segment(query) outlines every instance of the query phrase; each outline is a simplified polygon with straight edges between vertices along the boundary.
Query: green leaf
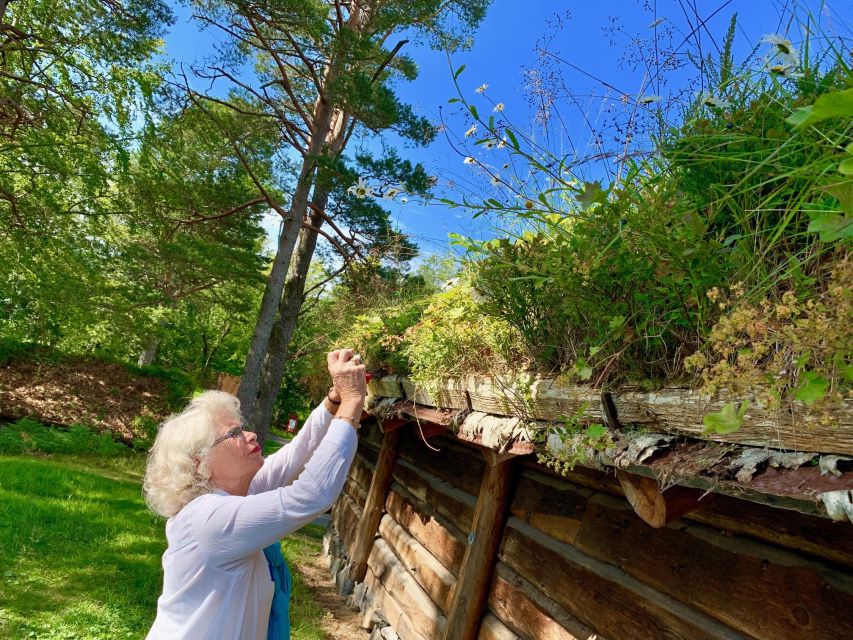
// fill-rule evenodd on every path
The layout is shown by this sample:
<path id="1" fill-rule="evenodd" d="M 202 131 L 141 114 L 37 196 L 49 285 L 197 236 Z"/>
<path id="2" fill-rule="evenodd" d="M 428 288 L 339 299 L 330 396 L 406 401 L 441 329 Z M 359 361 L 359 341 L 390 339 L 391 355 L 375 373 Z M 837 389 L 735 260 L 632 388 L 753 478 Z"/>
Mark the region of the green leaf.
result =
<path id="1" fill-rule="evenodd" d="M 458 98 L 451 98 L 448 100 L 448 104 L 458 103 L 462 101 Z"/>
<path id="2" fill-rule="evenodd" d="M 581 193 L 577 197 L 578 202 L 587 206 L 597 203 L 603 204 L 606 200 L 607 195 L 607 191 L 602 189 L 600 180 L 593 182 L 585 182 Z"/>
<path id="3" fill-rule="evenodd" d="M 795 392 L 794 399 L 805 403 L 811 405 L 824 397 L 830 383 L 822 376 L 818 373 L 813 371 L 805 371 L 800 374 L 800 383 Z"/>
<path id="4" fill-rule="evenodd" d="M 596 423 L 587 426 L 587 434 L 589 438 L 593 439 L 597 439 L 607 435 L 607 429 L 603 425 Z"/>
<path id="5" fill-rule="evenodd" d="M 749 400 L 744 400 L 738 409 L 736 402 L 727 403 L 720 412 L 711 413 L 704 416 L 703 421 L 705 428 L 702 433 L 705 434 L 715 433 L 723 435 L 735 432 L 743 425 L 743 419 L 749 404 Z"/>
<path id="6" fill-rule="evenodd" d="M 575 364 L 575 370 L 577 374 L 579 380 L 586 381 L 590 379 L 592 375 L 593 371 L 591 367 L 587 363 L 585 359 L 579 358 Z"/>
<path id="7" fill-rule="evenodd" d="M 853 157 L 847 158 L 841 161 L 839 165 L 838 170 L 841 174 L 849 177 L 853 177 Z"/>
<path id="8" fill-rule="evenodd" d="M 831 214 L 827 214 L 815 219 L 810 222 L 807 231 L 813 233 L 818 233 L 821 241 L 826 242 L 832 242 L 841 239 L 845 239 L 853 237 L 853 218 Z"/>
<path id="9" fill-rule="evenodd" d="M 608 324 L 609 328 L 614 331 L 620 329 L 625 323 L 625 316 L 617 315 L 612 317 Z"/>
<path id="10" fill-rule="evenodd" d="M 519 148 L 519 143 L 511 129 L 506 129 L 505 131 L 512 147 L 516 150 L 520 149 Z"/>
<path id="11" fill-rule="evenodd" d="M 848 118 L 853 117 L 853 88 L 842 91 L 837 91 L 824 94 L 818 97 L 814 104 L 808 107 L 800 108 L 785 120 L 796 128 L 812 125 L 830 118 Z"/>
<path id="12" fill-rule="evenodd" d="M 458 79 L 459 75 L 463 72 L 466 66 L 466 65 L 462 64 L 454 73 L 453 78 L 454 80 Z"/>
<path id="13" fill-rule="evenodd" d="M 475 106 L 473 105 L 469 105 L 469 110 L 475 119 L 479 119 L 478 112 Z"/>

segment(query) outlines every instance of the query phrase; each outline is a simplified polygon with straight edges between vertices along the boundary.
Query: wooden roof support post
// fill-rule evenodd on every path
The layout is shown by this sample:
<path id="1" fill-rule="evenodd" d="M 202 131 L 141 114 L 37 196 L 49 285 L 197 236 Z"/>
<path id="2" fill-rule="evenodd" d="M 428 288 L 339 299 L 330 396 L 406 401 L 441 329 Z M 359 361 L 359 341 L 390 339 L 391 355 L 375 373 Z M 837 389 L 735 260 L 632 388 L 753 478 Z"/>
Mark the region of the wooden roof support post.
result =
<path id="1" fill-rule="evenodd" d="M 483 451 L 489 464 L 486 468 L 480 489 L 468 542 L 455 588 L 444 634 L 444 640 L 474 640 L 478 634 L 499 546 L 501 542 L 517 466 L 513 456 L 509 458 L 489 457 L 490 451 Z"/>
<path id="2" fill-rule="evenodd" d="M 377 533 L 391 481 L 402 429 L 397 428 L 384 433 L 374 473 L 363 509 L 363 514 L 358 526 L 355 537 L 350 550 L 350 557 L 348 577 L 352 584 L 364 581 L 367 569 L 367 561 Z"/>
<path id="3" fill-rule="evenodd" d="M 617 477 L 628 501 L 638 516 L 653 528 L 661 528 L 699 507 L 704 506 L 712 500 L 714 494 L 704 494 L 701 490 L 677 486 L 671 487 L 664 492 L 660 491 L 657 480 L 619 470 Z"/>

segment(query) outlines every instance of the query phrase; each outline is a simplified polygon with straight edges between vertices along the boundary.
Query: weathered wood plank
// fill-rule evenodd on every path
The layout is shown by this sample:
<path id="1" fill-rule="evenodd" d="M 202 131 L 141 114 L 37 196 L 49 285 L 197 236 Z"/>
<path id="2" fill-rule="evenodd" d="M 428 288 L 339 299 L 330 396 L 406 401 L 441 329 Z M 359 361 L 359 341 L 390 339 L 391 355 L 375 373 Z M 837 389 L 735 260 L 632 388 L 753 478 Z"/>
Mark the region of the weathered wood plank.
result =
<path id="1" fill-rule="evenodd" d="M 853 403 L 846 401 L 834 411 L 832 424 L 823 425 L 808 419 L 808 406 L 799 402 L 794 402 L 776 410 L 769 409 L 753 398 L 744 417 L 744 424 L 734 433 L 723 435 L 703 435 L 705 414 L 721 411 L 728 402 L 744 400 L 741 398 L 710 398 L 690 389 L 663 389 L 653 393 L 632 392 L 613 394 L 613 401 L 621 423 L 648 426 L 654 429 L 713 440 L 789 450 L 853 455 Z"/>
<path id="2" fill-rule="evenodd" d="M 354 536 L 355 527 L 361 516 L 362 512 L 361 508 L 348 496 L 344 494 L 340 496 L 333 506 L 332 511 L 332 520 L 344 545 L 345 548 L 349 548 Z"/>
<path id="3" fill-rule="evenodd" d="M 572 544 L 580 527 L 587 502 L 593 491 L 547 475 L 526 469 L 520 476 L 511 507 L 511 512 L 514 516 L 556 539 Z"/>
<path id="4" fill-rule="evenodd" d="M 398 459 L 394 467 L 393 476 L 407 491 L 421 501 L 429 505 L 463 531 L 470 530 L 477 499 L 472 495 L 458 489 L 447 482 L 430 474 L 424 473 L 404 460 Z"/>
<path id="5" fill-rule="evenodd" d="M 613 563 L 645 584 L 719 620 L 733 628 L 760 639 L 801 638 L 827 639 L 853 636 L 853 578 L 826 566 L 778 549 L 740 538 L 724 536 L 701 525 L 683 525 L 651 529 L 622 501 L 604 496 L 596 496 L 590 501 L 575 547 L 592 557 Z"/>
<path id="6" fill-rule="evenodd" d="M 400 605 L 401 609 L 409 617 L 416 632 L 427 638 L 441 637 L 444 631 L 446 619 L 438 606 L 408 572 L 384 539 L 380 537 L 376 539 L 368 560 L 369 566 L 386 590 Z M 399 635 L 401 631 L 395 627 Z"/>
<path id="7" fill-rule="evenodd" d="M 753 396 L 740 429 L 730 434 L 704 434 L 703 417 L 709 413 L 718 412 L 729 402 L 739 402 L 747 398 L 717 397 L 711 398 L 691 389 L 665 388 L 655 392 L 622 391 L 610 394 L 618 419 L 624 425 L 640 425 L 654 430 L 686 435 L 702 439 L 789 450 L 853 455 L 853 402 L 846 400 L 833 412 L 833 421 L 827 425 L 810 419 L 807 404 L 791 401 L 779 409 L 769 409 Z M 555 379 L 524 374 L 494 378 L 470 377 L 467 386 L 472 410 L 539 420 L 557 420 L 567 417 L 599 422 L 604 420 L 600 392 L 584 386 L 562 384 Z"/>
<path id="8" fill-rule="evenodd" d="M 348 476 L 362 488 L 365 492 L 369 490 L 371 479 L 375 471 L 375 464 L 368 461 L 360 454 L 357 454 L 354 459 L 349 471 Z"/>
<path id="9" fill-rule="evenodd" d="M 686 514 L 711 501 L 715 496 L 696 489 L 674 486 L 668 488 L 665 492 L 660 489 L 658 482 L 654 479 L 617 470 L 617 478 L 624 491 L 626 499 L 636 513 L 645 523 L 654 528 L 660 528 L 678 519 Z"/>
<path id="10" fill-rule="evenodd" d="M 456 586 L 444 636 L 445 640 L 474 640 L 479 629 L 496 555 L 501 539 L 517 467 L 514 460 L 499 465 L 486 467 L 476 505 L 471 534 Z"/>
<path id="11" fill-rule="evenodd" d="M 714 502 L 685 516 L 687 520 L 699 522 L 720 530 L 726 535 L 737 534 L 744 535 L 837 564 L 853 571 L 853 536 L 847 523 L 835 522 L 822 518 L 779 509 L 726 496 L 718 495 Z"/>
<path id="12" fill-rule="evenodd" d="M 388 398 L 397 398 L 406 397 L 401 384 L 401 377 L 396 375 L 392 375 L 376 378 L 372 378 L 368 384 L 368 392 L 377 397 Z"/>
<path id="13" fill-rule="evenodd" d="M 416 384 L 407 377 L 402 380 L 402 385 L 406 398 L 416 403 L 434 407 L 458 409 L 470 409 L 465 380 L 443 380 L 430 387 Z"/>
<path id="14" fill-rule="evenodd" d="M 381 610 L 384 617 L 401 640 L 430 640 L 430 636 L 425 635 L 418 631 L 404 608 L 393 595 L 385 588 L 380 579 L 375 576 L 369 568 L 365 581 L 370 593 L 370 605 L 364 612 L 362 620 L 362 626 L 368 629 L 371 625 L 371 619 L 375 610 Z"/>
<path id="15" fill-rule="evenodd" d="M 359 431 L 359 449 L 361 452 L 364 447 L 368 447 L 375 453 L 372 457 L 368 454 L 362 453 L 369 461 L 374 462 L 380 448 L 383 433 L 375 419 L 370 418 L 362 421 Z"/>
<path id="16" fill-rule="evenodd" d="M 518 636 L 507 627 L 491 612 L 487 612 L 483 619 L 477 638 L 477 640 L 520 640 Z"/>
<path id="17" fill-rule="evenodd" d="M 503 563 L 499 562 L 496 566 L 488 601 L 490 608 L 506 626 L 524 640 L 585 640 L 596 635 L 592 629 L 582 623 L 555 602 L 545 596 Z M 605 640 L 600 635 L 597 640 Z"/>
<path id="18" fill-rule="evenodd" d="M 375 538 L 392 478 L 401 431 L 391 431 L 384 434 L 380 452 L 364 505 L 363 514 L 357 526 L 354 540 L 350 549 L 350 564 L 348 572 L 348 578 L 354 582 L 361 582 L 364 578 L 367 567 L 367 559 Z"/>
<path id="19" fill-rule="evenodd" d="M 570 545 L 554 540 L 518 519 L 509 518 L 500 555 L 503 562 L 585 624 L 607 637 L 658 640 L 663 638 L 700 640 L 744 638 L 744 636 L 713 619 L 649 587 L 613 565 L 589 557 Z"/>
<path id="20" fill-rule="evenodd" d="M 446 614 L 449 610 L 453 592 L 456 582 L 455 576 L 446 568 L 422 545 L 387 513 L 380 522 L 379 532 L 402 562 L 405 567 L 431 598 L 441 609 Z"/>
<path id="21" fill-rule="evenodd" d="M 399 457 L 422 471 L 428 473 L 473 496 L 477 495 L 486 463 L 475 448 L 461 444 L 452 437 L 443 436 L 431 439 L 431 445 L 440 451 L 435 451 L 423 443 L 416 431 L 408 431 L 400 442 Z"/>
<path id="22" fill-rule="evenodd" d="M 363 508 L 367 495 L 366 491 L 357 483 L 350 478 L 344 483 L 343 493 L 350 497 L 359 507 Z"/>
<path id="23" fill-rule="evenodd" d="M 559 384 L 555 379 L 534 376 L 529 374 L 518 374 L 513 376 L 483 377 L 469 377 L 466 382 L 472 410 L 492 414 L 521 417 L 525 419 L 546 420 L 556 420 L 568 417 L 573 417 L 596 421 L 601 421 L 600 393 L 588 387 Z"/>
<path id="24" fill-rule="evenodd" d="M 465 536 L 454 524 L 422 502 L 418 501 L 413 497 L 409 499 L 403 495 L 408 493 L 400 484 L 393 483 L 386 502 L 386 511 L 431 553 L 454 576 L 458 575 L 465 552 Z"/>

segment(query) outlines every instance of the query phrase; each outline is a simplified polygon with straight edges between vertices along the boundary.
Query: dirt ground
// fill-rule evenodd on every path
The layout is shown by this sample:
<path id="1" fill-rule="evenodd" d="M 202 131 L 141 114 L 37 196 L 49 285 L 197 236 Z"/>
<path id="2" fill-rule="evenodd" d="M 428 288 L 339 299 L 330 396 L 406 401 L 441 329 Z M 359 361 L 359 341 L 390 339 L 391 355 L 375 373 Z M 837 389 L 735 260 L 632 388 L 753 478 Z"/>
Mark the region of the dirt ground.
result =
<path id="1" fill-rule="evenodd" d="M 360 627 L 361 614 L 348 609 L 345 602 L 345 598 L 339 595 L 329 572 L 327 560 L 320 553 L 312 557 L 310 562 L 300 564 L 295 568 L 301 575 L 306 585 L 312 590 L 316 603 L 327 611 L 322 621 L 322 627 L 330 640 L 365 640 L 369 639 L 369 633 Z"/>

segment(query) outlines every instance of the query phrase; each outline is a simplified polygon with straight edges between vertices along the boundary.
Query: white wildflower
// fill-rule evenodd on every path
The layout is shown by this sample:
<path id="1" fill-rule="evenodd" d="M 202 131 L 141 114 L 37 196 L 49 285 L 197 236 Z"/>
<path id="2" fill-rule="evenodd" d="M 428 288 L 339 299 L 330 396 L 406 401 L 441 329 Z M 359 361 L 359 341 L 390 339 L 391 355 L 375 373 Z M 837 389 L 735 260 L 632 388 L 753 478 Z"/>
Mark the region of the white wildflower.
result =
<path id="1" fill-rule="evenodd" d="M 347 190 L 350 194 L 362 199 L 366 197 L 373 196 L 374 192 L 372 187 L 365 181 L 363 177 L 359 177 L 357 183 L 353 185 Z"/>
<path id="2" fill-rule="evenodd" d="M 704 106 L 715 108 L 727 108 L 731 106 L 729 102 L 719 97 L 714 96 L 706 92 L 698 96 L 700 103 Z"/>
<path id="3" fill-rule="evenodd" d="M 392 200 L 400 193 L 400 190 L 392 187 L 387 189 L 383 195 L 383 199 Z"/>
<path id="4" fill-rule="evenodd" d="M 474 158 L 469 156 L 468 156 L 464 158 L 463 163 L 466 164 L 474 164 L 475 162 Z"/>
<path id="5" fill-rule="evenodd" d="M 404 204 L 408 203 L 408 198 L 404 197 L 403 196 L 400 200 L 401 203 Z"/>
<path id="6" fill-rule="evenodd" d="M 498 144 L 496 140 L 492 139 L 489 139 L 485 141 L 484 140 L 483 145 L 485 149 L 490 150 L 492 149 Z"/>
<path id="7" fill-rule="evenodd" d="M 493 110 L 495 112 L 501 112 L 504 110 L 505 106 L 503 102 L 498 102 L 495 106 Z"/>
<path id="8" fill-rule="evenodd" d="M 488 88 L 488 84 L 482 84 L 482 85 L 476 88 L 475 91 L 477 93 L 484 93 L 487 88 Z"/>
<path id="9" fill-rule="evenodd" d="M 787 65 L 779 64 L 773 65 L 767 64 L 767 70 L 771 73 L 787 79 L 799 78 L 804 77 L 804 74 L 795 71 L 796 67 Z"/>
<path id="10" fill-rule="evenodd" d="M 789 39 L 780 36 L 775 34 L 770 34 L 763 37 L 760 42 L 768 44 L 773 48 L 775 55 L 783 60 L 783 66 L 796 67 L 799 65 L 799 55 L 797 50 Z"/>
<path id="11" fill-rule="evenodd" d="M 506 138 L 502 138 L 497 144 L 497 148 L 499 149 L 503 149 L 505 148 L 507 143 Z"/>
<path id="12" fill-rule="evenodd" d="M 465 133 L 464 135 L 466 138 L 469 137 L 474 134 L 477 130 L 477 125 L 473 124 Z"/>

